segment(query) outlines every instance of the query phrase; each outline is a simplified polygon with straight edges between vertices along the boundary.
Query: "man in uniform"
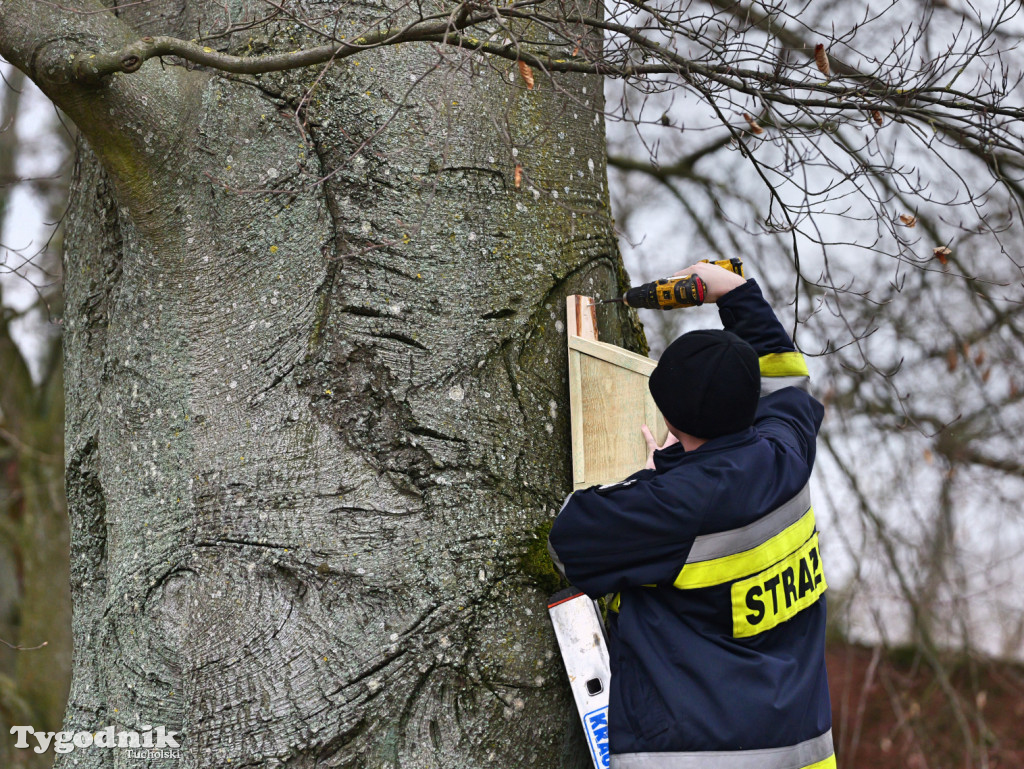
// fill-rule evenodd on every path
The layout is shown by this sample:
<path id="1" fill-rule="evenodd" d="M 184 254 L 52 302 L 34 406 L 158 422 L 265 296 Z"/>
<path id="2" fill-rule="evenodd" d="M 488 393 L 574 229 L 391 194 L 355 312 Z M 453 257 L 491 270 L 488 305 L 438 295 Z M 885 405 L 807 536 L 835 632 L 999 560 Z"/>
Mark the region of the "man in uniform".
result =
<path id="1" fill-rule="evenodd" d="M 700 263 L 679 272 L 699 275 L 707 285 L 706 301 L 717 302 L 725 330 L 691 331 L 668 346 L 650 378 L 650 390 L 671 432 L 662 448 L 643 427 L 651 451 L 647 467 L 620 483 L 578 491 L 570 496 L 554 523 L 548 544 L 553 558 L 572 584 L 593 597 L 614 593 L 607 619 L 612 672 L 609 713 L 611 769 L 834 769 L 830 705 L 824 657 L 825 580 L 808 488 L 824 407 L 807 393 L 808 368 L 754 282 L 713 265 Z"/>

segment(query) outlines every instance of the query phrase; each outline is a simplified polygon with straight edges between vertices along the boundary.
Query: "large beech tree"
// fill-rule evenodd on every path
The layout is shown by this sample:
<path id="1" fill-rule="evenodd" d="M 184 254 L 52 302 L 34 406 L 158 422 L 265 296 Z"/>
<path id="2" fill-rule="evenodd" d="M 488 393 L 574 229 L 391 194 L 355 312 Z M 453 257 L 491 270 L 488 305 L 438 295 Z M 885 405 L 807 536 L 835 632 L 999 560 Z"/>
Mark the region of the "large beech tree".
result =
<path id="1" fill-rule="evenodd" d="M 557 766 L 584 759 L 544 607 L 543 569 L 533 555 L 569 481 L 563 314 L 565 294 L 613 292 L 624 281 L 608 214 L 600 78 L 582 73 L 528 87 L 513 64 L 498 69 L 426 44 L 381 47 L 329 66 L 253 78 L 151 59 L 133 73 L 83 77 L 81 59 L 161 33 L 184 38 L 218 23 L 220 3 L 64 6 L 20 0 L 0 5 L 0 53 L 31 77 L 82 132 L 65 246 L 66 480 L 72 527 L 74 671 L 65 729 L 167 727 L 181 732 L 182 766 Z M 232 31 L 216 43 L 227 52 L 290 51 L 306 43 L 309 23 L 280 18 L 259 28 Z M 374 3 L 301 6 L 306 19 L 326 13 L 340 30 L 363 28 L 388 11 Z M 637 325 L 611 313 L 603 337 L 632 347 L 642 344 Z M 110 751 L 87 748 L 59 758 L 59 765 L 110 766 Z"/>

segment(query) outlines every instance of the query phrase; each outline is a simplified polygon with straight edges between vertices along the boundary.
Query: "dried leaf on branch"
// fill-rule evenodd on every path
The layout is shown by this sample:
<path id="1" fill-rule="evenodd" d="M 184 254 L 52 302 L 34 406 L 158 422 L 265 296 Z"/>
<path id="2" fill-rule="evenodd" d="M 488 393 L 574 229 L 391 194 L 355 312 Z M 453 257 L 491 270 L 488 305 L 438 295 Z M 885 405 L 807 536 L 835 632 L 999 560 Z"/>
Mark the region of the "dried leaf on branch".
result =
<path id="1" fill-rule="evenodd" d="M 749 126 L 752 133 L 759 135 L 764 133 L 764 129 L 757 121 L 754 117 L 747 113 L 743 113 L 743 116 L 748 123 Z"/>
<path id="2" fill-rule="evenodd" d="M 517 163 L 515 167 L 514 174 L 514 185 L 517 189 L 521 187 L 523 173 L 522 164 Z"/>
<path id="3" fill-rule="evenodd" d="M 823 44 L 819 43 L 815 45 L 815 61 L 818 68 L 827 78 L 831 75 L 829 61 L 827 53 Z"/>
<path id="4" fill-rule="evenodd" d="M 948 247 L 944 246 L 938 246 L 933 249 L 933 257 L 938 259 L 942 265 L 948 265 L 948 255 L 952 253 Z"/>
<path id="5" fill-rule="evenodd" d="M 900 221 L 908 228 L 914 228 L 917 223 L 917 217 L 912 215 L 904 214 L 900 214 L 899 217 Z"/>
<path id="6" fill-rule="evenodd" d="M 532 69 L 527 63 L 519 59 L 517 63 L 518 64 L 519 72 L 527 87 L 527 89 L 532 90 L 535 84 L 535 81 Z"/>

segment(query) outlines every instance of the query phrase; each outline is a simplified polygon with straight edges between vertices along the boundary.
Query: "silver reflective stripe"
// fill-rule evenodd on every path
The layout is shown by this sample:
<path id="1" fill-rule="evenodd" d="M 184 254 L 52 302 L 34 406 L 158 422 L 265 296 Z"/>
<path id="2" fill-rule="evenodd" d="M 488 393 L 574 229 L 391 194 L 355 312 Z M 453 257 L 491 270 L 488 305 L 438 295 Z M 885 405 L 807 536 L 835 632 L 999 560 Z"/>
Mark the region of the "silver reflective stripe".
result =
<path id="1" fill-rule="evenodd" d="M 709 560 L 747 551 L 765 542 L 799 520 L 811 508 L 809 482 L 795 496 L 771 512 L 746 526 L 721 532 L 696 537 L 686 562 L 688 564 Z"/>
<path id="2" fill-rule="evenodd" d="M 610 769 L 803 769 L 830 758 L 833 754 L 832 734 L 830 730 L 824 734 L 793 746 L 766 749 L 733 751 L 666 752 L 612 754 Z"/>
<path id="3" fill-rule="evenodd" d="M 567 578 L 566 575 L 564 566 L 558 557 L 549 539 L 547 543 L 547 549 L 551 560 L 556 569 L 562 576 Z"/>
<path id="4" fill-rule="evenodd" d="M 547 543 L 547 547 L 549 555 L 555 567 L 562 576 L 565 577 L 565 571 L 564 566 L 558 557 L 549 539 Z M 559 514 L 562 512 L 573 495 L 571 492 L 565 499 L 562 506 L 559 510 Z"/>
<path id="5" fill-rule="evenodd" d="M 763 396 L 781 389 L 792 386 L 808 392 L 809 376 L 782 376 L 772 377 L 762 376 L 761 381 L 761 396 Z"/>

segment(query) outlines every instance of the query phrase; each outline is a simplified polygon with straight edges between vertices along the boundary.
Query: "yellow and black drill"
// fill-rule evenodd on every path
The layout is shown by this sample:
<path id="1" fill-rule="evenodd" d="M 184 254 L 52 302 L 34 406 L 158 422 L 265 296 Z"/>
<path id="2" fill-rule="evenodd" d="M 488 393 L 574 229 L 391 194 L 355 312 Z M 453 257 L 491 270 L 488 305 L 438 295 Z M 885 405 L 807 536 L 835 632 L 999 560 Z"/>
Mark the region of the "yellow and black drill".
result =
<path id="1" fill-rule="evenodd" d="M 685 275 L 676 277 L 661 279 L 629 289 L 622 297 L 612 299 L 600 300 L 597 304 L 621 302 L 633 308 L 666 310 L 684 307 L 698 306 L 703 304 L 707 286 L 698 275 Z M 738 258 L 714 261 L 719 266 L 745 278 L 742 260 Z M 710 260 L 700 260 L 706 263 Z"/>

